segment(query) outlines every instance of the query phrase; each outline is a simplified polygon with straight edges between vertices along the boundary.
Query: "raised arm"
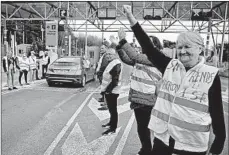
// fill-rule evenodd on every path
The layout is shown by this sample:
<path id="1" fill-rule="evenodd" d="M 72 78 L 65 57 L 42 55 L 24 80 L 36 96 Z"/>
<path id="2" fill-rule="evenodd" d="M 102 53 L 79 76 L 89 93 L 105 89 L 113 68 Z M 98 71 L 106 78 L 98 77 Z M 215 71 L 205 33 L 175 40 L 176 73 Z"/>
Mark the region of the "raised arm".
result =
<path id="1" fill-rule="evenodd" d="M 112 35 L 110 36 L 110 40 L 114 48 L 116 48 L 116 50 L 121 60 L 128 65 L 134 66 L 135 64 L 135 62 L 131 59 L 129 57 L 124 50 L 119 47 L 118 44 L 118 39 Z"/>
<path id="2" fill-rule="evenodd" d="M 133 15 L 131 11 L 131 6 L 125 5 L 123 6 L 126 13 L 126 15 L 130 23 L 132 29 L 139 43 L 143 50 L 143 53 L 145 53 L 150 61 L 151 61 L 163 74 L 167 66 L 171 59 L 172 58 L 167 57 L 163 54 L 154 46 L 149 37 L 142 28 L 137 21 Z"/>
<path id="3" fill-rule="evenodd" d="M 123 49 L 118 49 L 115 51 L 117 51 L 120 58 L 124 63 L 128 65 L 133 66 L 135 65 L 135 62 L 131 59 L 129 57 Z"/>
<path id="4" fill-rule="evenodd" d="M 125 45 L 121 46 L 119 44 L 118 48 L 120 48 L 124 50 L 130 59 L 131 59 L 136 63 L 152 66 L 154 66 L 151 61 L 149 61 L 147 56 L 145 54 L 141 54 L 137 53 L 136 49 L 131 46 L 125 39 L 126 38 L 126 34 L 123 28 L 120 28 L 118 32 L 119 40 L 122 40 L 122 43 Z"/>

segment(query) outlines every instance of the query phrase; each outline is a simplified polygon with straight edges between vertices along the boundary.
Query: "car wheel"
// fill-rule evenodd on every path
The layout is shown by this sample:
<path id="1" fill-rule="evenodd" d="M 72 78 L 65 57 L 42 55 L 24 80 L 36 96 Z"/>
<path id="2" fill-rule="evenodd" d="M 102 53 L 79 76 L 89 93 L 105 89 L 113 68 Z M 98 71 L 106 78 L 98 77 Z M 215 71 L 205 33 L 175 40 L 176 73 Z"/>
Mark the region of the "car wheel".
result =
<path id="1" fill-rule="evenodd" d="M 81 82 L 81 86 L 84 87 L 86 83 L 86 76 L 84 75 Z"/>
<path id="2" fill-rule="evenodd" d="M 47 82 L 49 86 L 49 87 L 54 86 L 54 83 L 49 81 L 50 82 Z"/>

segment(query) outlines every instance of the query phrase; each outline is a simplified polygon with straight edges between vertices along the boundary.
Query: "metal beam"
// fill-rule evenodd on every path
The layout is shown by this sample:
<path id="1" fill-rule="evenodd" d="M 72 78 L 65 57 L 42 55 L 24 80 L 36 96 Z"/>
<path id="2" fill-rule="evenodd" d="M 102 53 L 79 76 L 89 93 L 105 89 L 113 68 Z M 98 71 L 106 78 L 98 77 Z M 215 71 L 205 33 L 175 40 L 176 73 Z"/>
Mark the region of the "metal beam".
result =
<path id="1" fill-rule="evenodd" d="M 31 11 L 21 7 L 21 8 L 20 9 L 27 12 L 31 14 L 33 14 L 37 16 L 40 16 L 35 13 Z M 21 6 L 19 6 L 15 4 L 10 3 L 12 2 L 7 2 L 8 4 L 12 6 L 17 8 L 19 7 Z"/>
<path id="2" fill-rule="evenodd" d="M 221 6 L 222 5 L 226 3 L 226 1 L 224 2 L 220 2 L 222 3 L 218 4 L 211 8 L 212 10 L 216 8 Z"/>
<path id="3" fill-rule="evenodd" d="M 92 7 L 95 12 L 97 10 L 93 4 L 89 1 L 86 2 L 90 5 L 91 9 Z"/>
<path id="4" fill-rule="evenodd" d="M 174 3 L 169 9 L 168 12 L 169 12 L 175 7 L 178 2 L 177 1 L 175 2 Z M 163 17 L 163 18 L 167 15 L 169 14 L 167 12 Z"/>

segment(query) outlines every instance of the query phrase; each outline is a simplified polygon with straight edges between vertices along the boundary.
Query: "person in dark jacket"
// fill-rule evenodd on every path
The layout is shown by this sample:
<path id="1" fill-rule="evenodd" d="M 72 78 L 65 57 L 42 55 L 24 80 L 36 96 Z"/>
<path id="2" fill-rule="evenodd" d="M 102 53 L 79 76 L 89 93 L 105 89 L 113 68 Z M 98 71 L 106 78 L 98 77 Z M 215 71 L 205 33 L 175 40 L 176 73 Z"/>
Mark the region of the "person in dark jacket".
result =
<path id="1" fill-rule="evenodd" d="M 145 53 L 150 61 L 163 73 L 163 79 L 155 106 L 152 111 L 149 126 L 154 132 L 154 143 L 151 155 L 172 155 L 173 153 L 181 155 L 205 155 L 207 152 L 210 133 L 209 134 L 210 124 L 212 127 L 215 138 L 209 150 L 211 155 L 217 155 L 221 153 L 223 149 L 226 136 L 223 107 L 222 102 L 220 79 L 217 68 L 210 66 L 204 64 L 204 58 L 200 56 L 204 45 L 203 40 L 199 34 L 195 32 L 184 32 L 179 35 L 177 41 L 177 53 L 178 59 L 172 59 L 162 54 L 152 43 L 150 39 L 132 14 L 130 6 L 125 5 L 124 8 L 132 29 L 141 47 L 146 49 Z M 202 75 L 211 74 L 208 80 Z M 122 40 L 120 46 L 127 42 Z M 166 97 L 164 92 L 168 92 Z"/>
<path id="2" fill-rule="evenodd" d="M 7 54 L 7 56 L 3 57 L 3 69 L 7 76 L 7 82 L 8 90 L 17 89 L 14 85 L 14 79 L 15 69 L 15 65 L 18 69 L 18 65 L 16 65 L 16 63 L 11 51 L 8 51 Z"/>
<path id="3" fill-rule="evenodd" d="M 111 134 L 116 132 L 116 130 L 118 122 L 117 102 L 117 101 L 121 87 L 121 74 L 122 66 L 121 62 L 118 58 L 117 54 L 113 53 L 115 59 L 111 59 L 113 60 L 109 62 L 103 73 L 102 83 L 101 88 L 101 93 L 102 91 L 105 95 L 105 100 L 106 100 L 110 115 L 110 121 L 106 124 L 105 124 L 101 126 L 108 129 L 102 133 L 102 135 L 106 135 Z M 111 53 L 115 52 L 115 49 L 111 49 L 111 48 L 108 50 L 112 50 L 114 51 L 109 53 Z"/>
<path id="4" fill-rule="evenodd" d="M 148 60 L 147 56 L 144 54 L 138 54 L 134 57 L 132 53 L 139 53 L 130 44 L 126 42 L 122 47 L 118 46 L 116 48 L 121 60 L 125 63 L 134 67 L 132 71 L 131 77 L 131 81 L 129 95 L 129 100 L 131 103 L 130 107 L 134 110 L 135 115 L 137 123 L 137 129 L 139 138 L 141 142 L 142 147 L 138 153 L 140 155 L 149 155 L 152 149 L 150 129 L 149 131 L 148 126 L 151 112 L 156 100 L 157 95 L 156 94 L 156 86 L 162 75 L 155 67 L 152 62 Z M 160 42 L 155 36 L 151 36 L 152 41 L 159 50 L 163 49 Z M 126 34 L 121 27 L 118 33 L 119 35 L 119 40 L 125 39 Z M 110 39 L 112 43 L 117 45 L 117 41 L 114 37 Z"/>

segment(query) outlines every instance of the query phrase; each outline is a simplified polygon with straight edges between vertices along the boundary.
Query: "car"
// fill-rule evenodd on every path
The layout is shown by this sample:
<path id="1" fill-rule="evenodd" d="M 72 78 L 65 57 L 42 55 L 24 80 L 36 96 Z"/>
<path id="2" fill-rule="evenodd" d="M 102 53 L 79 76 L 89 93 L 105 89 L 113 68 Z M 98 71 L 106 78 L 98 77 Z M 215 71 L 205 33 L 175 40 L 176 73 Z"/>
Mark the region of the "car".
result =
<path id="1" fill-rule="evenodd" d="M 76 85 L 80 84 L 83 88 L 87 82 L 91 80 L 94 80 L 96 76 L 95 75 L 95 67 L 92 65 L 91 65 L 89 60 L 81 56 L 66 56 L 68 57 L 63 57 L 56 60 L 50 65 L 46 74 L 46 80 L 49 86 L 53 86 L 55 82 L 68 83 L 74 83 L 72 84 Z"/>

